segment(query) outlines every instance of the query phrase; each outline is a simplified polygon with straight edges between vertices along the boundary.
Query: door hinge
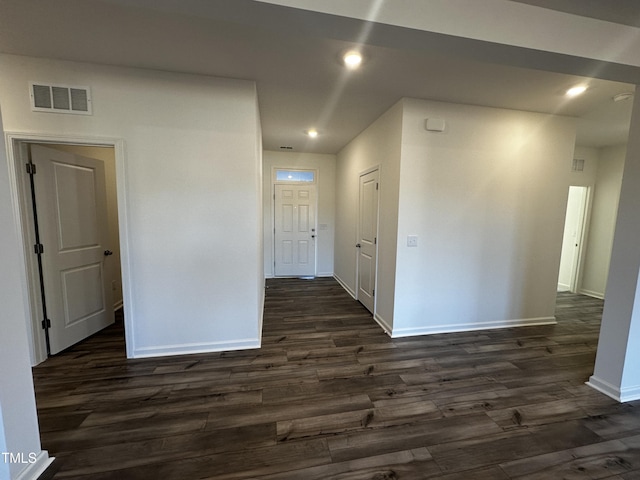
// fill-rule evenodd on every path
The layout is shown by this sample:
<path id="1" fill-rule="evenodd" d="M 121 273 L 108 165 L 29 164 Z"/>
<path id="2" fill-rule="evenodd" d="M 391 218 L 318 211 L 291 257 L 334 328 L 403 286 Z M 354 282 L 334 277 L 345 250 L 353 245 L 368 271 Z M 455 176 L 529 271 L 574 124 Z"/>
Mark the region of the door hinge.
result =
<path id="1" fill-rule="evenodd" d="M 36 173 L 36 165 L 32 163 L 27 163 L 26 166 L 26 172 L 30 175 L 35 175 Z"/>
<path id="2" fill-rule="evenodd" d="M 379 183 L 376 183 L 376 190 L 379 190 Z"/>
<path id="3" fill-rule="evenodd" d="M 375 289 L 373 289 L 372 292 L 372 296 L 375 296 Z"/>
<path id="4" fill-rule="evenodd" d="M 44 248 L 43 244 L 35 244 L 34 247 L 35 254 L 43 254 L 44 252 Z"/>
<path id="5" fill-rule="evenodd" d="M 45 319 L 41 322 L 43 330 L 44 329 L 52 328 L 51 327 L 51 323 L 50 319 Z"/>
<path id="6" fill-rule="evenodd" d="M 374 237 L 374 244 L 377 244 L 377 237 Z"/>

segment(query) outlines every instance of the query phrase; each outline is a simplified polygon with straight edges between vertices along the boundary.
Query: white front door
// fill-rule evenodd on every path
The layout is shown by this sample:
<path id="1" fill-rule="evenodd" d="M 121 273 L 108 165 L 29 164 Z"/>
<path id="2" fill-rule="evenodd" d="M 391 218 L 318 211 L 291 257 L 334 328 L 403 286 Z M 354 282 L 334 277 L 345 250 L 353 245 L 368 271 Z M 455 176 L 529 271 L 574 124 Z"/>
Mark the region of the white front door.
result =
<path id="1" fill-rule="evenodd" d="M 109 254 L 106 200 L 105 169 L 102 161 L 38 146 L 31 145 L 31 159 L 36 168 L 34 183 L 40 242 L 43 246 L 42 269 L 47 312 L 51 324 L 49 334 L 51 355 L 57 353 L 100 330 L 114 322 L 112 294 L 106 283 L 105 266 Z"/>
<path id="2" fill-rule="evenodd" d="M 378 169 L 360 177 L 358 239 L 357 247 L 358 253 L 358 279 L 357 298 L 370 312 L 374 313 L 375 305 L 374 301 L 377 258 L 378 197 Z"/>
<path id="3" fill-rule="evenodd" d="M 303 185 L 275 184 L 275 209 L 274 214 L 275 276 L 315 276 L 316 243 L 315 239 L 316 191 L 316 185 Z"/>

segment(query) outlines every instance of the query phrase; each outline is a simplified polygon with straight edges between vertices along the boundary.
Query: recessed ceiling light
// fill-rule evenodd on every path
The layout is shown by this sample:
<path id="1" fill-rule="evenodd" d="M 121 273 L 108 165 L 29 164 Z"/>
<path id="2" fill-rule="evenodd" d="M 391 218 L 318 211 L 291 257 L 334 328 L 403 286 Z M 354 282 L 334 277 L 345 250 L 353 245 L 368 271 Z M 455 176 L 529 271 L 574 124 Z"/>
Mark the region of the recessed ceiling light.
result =
<path id="1" fill-rule="evenodd" d="M 579 85 L 571 88 L 566 91 L 566 95 L 570 97 L 574 97 L 579 95 L 583 93 L 587 90 L 587 86 L 583 85 Z"/>
<path id="2" fill-rule="evenodd" d="M 316 138 L 318 135 L 318 134 L 317 130 L 313 129 L 311 129 L 307 131 L 307 135 L 312 138 Z"/>
<path id="3" fill-rule="evenodd" d="M 623 101 L 631 98 L 634 94 L 631 92 L 624 92 L 616 95 L 611 98 L 615 102 Z"/>
<path id="4" fill-rule="evenodd" d="M 362 56 L 359 52 L 355 51 L 349 51 L 343 56 L 343 60 L 347 68 L 354 69 L 360 66 L 362 62 Z"/>

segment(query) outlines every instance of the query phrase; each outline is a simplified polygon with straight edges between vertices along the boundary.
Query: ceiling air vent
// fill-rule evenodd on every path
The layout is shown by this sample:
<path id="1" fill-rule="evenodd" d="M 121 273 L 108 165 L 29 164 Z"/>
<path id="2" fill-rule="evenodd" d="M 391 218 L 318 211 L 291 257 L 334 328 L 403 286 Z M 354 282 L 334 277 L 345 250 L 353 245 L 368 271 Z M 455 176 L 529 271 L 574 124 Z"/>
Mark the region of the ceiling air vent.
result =
<path id="1" fill-rule="evenodd" d="M 42 83 L 32 82 L 30 85 L 30 94 L 32 111 L 88 115 L 92 114 L 90 89 L 86 87 L 58 85 L 53 85 Z"/>

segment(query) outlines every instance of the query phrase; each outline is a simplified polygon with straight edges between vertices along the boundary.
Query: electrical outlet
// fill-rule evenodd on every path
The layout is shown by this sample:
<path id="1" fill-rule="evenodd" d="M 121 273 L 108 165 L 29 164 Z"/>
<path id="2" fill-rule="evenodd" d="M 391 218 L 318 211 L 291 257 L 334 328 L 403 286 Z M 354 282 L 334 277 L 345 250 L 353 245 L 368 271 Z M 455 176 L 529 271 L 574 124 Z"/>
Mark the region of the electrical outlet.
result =
<path id="1" fill-rule="evenodd" d="M 417 247 L 418 245 L 418 236 L 416 235 L 408 235 L 407 238 L 407 246 L 410 247 Z"/>

